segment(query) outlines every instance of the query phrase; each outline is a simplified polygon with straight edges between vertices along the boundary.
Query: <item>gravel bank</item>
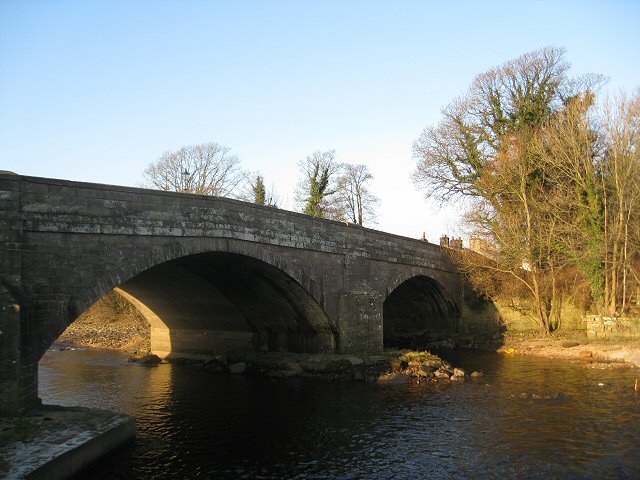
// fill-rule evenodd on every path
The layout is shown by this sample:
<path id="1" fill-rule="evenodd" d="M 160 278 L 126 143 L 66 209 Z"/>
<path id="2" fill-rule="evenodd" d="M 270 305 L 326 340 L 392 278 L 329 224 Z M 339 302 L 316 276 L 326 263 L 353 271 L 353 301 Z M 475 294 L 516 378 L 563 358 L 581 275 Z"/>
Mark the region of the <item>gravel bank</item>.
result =
<path id="1" fill-rule="evenodd" d="M 497 351 L 502 353 L 518 355 L 531 355 L 553 359 L 561 359 L 569 362 L 582 364 L 588 367 L 597 368 L 633 368 L 640 367 L 640 341 L 636 340 L 622 341 L 602 341 L 588 342 L 584 340 L 553 338 L 529 338 L 507 337 L 504 345 Z"/>
<path id="2" fill-rule="evenodd" d="M 59 338 L 57 342 L 97 348 L 117 349 L 130 353 L 148 352 L 150 348 L 150 326 L 131 304 L 119 295 L 116 291 L 112 291 L 97 302 L 66 329 Z"/>

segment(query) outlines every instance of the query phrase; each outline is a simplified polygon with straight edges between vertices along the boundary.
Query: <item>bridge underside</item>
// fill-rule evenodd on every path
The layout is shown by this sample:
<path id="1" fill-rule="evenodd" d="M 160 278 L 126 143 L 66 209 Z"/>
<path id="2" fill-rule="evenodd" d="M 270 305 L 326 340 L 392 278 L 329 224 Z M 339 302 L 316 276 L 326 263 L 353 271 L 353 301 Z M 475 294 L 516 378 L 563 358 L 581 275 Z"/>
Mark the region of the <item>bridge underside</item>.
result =
<path id="1" fill-rule="evenodd" d="M 120 285 L 118 291 L 138 309 L 151 325 L 151 350 L 163 358 L 171 355 L 191 357 L 224 353 L 228 351 L 248 348 L 260 350 L 310 352 L 334 352 L 336 348 L 336 333 L 325 313 L 310 294 L 293 279 L 280 270 L 264 262 L 246 256 L 229 253 L 216 252 L 189 256 L 161 264 L 149 269 Z"/>

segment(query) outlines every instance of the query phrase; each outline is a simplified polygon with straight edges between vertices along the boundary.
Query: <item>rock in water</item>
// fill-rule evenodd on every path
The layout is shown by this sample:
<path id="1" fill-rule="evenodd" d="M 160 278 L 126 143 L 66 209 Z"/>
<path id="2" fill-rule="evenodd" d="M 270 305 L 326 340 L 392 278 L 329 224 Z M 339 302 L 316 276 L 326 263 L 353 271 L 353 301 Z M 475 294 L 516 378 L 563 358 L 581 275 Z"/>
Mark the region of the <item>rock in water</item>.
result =
<path id="1" fill-rule="evenodd" d="M 145 365 L 156 365 L 162 362 L 162 361 L 157 355 L 153 354 L 149 354 L 141 357 L 132 356 L 127 361 L 139 363 Z"/>

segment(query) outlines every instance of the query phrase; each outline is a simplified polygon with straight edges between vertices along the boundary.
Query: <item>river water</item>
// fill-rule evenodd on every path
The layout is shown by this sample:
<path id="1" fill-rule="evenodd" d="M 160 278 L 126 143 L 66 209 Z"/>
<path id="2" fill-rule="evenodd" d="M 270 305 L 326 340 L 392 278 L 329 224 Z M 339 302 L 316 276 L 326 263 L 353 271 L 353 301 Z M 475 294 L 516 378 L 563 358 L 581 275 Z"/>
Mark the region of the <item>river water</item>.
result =
<path id="1" fill-rule="evenodd" d="M 150 367 L 127 363 L 125 355 L 109 351 L 60 351 L 52 348 L 40 362 L 40 395 L 45 403 L 76 405 L 122 411 L 137 417 L 137 439 L 91 468 L 82 479 L 181 479 L 210 478 L 319 479 L 588 478 L 599 479 L 640 478 L 640 399 L 633 387 L 638 370 L 602 370 L 566 365 L 543 359 L 492 354 L 462 355 L 448 360 L 470 370 L 484 369 L 485 377 L 461 384 L 383 385 L 313 379 L 277 379 L 218 375 L 184 366 L 166 364 Z"/>

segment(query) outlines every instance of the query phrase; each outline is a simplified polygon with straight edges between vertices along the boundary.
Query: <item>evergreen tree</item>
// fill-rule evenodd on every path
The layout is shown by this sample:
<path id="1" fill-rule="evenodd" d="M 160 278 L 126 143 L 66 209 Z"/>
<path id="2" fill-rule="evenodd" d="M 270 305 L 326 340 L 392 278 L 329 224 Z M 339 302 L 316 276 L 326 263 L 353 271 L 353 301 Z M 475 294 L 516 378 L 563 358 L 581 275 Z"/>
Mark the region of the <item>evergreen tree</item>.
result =
<path id="1" fill-rule="evenodd" d="M 254 203 L 261 205 L 266 205 L 266 191 L 263 178 L 261 175 L 257 175 L 255 183 L 252 187 L 252 189 L 254 196 Z"/>

